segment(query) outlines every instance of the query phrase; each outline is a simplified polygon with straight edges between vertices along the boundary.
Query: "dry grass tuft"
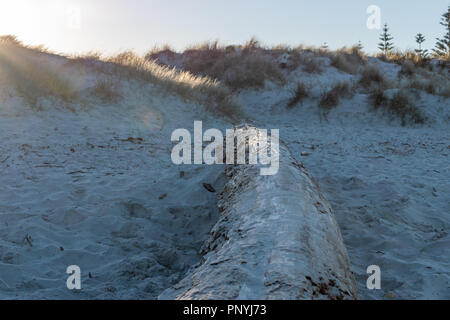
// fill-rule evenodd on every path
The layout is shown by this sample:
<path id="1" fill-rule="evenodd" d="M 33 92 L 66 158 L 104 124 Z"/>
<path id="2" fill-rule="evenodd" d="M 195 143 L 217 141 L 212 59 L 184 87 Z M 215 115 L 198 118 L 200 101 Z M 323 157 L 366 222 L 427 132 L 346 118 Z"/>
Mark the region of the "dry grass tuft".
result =
<path id="1" fill-rule="evenodd" d="M 450 87 L 447 83 L 447 85 L 438 91 L 438 95 L 442 96 L 443 97 L 448 99 L 449 97 L 450 99 Z"/>
<path id="2" fill-rule="evenodd" d="M 403 87 L 426 92 L 429 94 L 441 96 L 445 98 L 450 98 L 450 80 L 445 74 L 441 74 L 437 72 L 429 72 L 423 69 L 417 69 L 417 74 L 412 75 L 409 80 Z"/>
<path id="3" fill-rule="evenodd" d="M 111 78 L 102 78 L 97 80 L 95 85 L 93 88 L 93 92 L 92 92 L 94 96 L 99 98 L 103 103 L 117 103 L 122 97 L 120 89 L 119 82 L 114 80 Z"/>
<path id="4" fill-rule="evenodd" d="M 338 106 L 341 98 L 351 98 L 354 94 L 349 83 L 347 82 L 340 82 L 335 84 L 332 89 L 328 91 L 323 93 L 320 99 L 319 104 L 319 108 L 324 109 L 330 109 Z"/>
<path id="5" fill-rule="evenodd" d="M 159 88 L 163 91 L 174 93 L 185 99 L 204 105 L 208 111 L 227 117 L 233 120 L 242 115 L 239 105 L 235 102 L 229 89 L 216 80 L 206 77 L 197 76 L 185 71 L 179 71 L 159 65 L 155 62 L 141 57 L 130 51 L 126 51 L 115 56 L 103 57 L 98 53 L 93 52 L 88 54 L 69 57 L 65 67 L 82 66 L 94 71 L 100 72 L 104 75 L 122 79 L 135 79 L 149 83 Z M 78 92 L 64 74 L 58 69 L 53 68 L 50 63 L 40 63 L 40 57 L 39 52 L 24 46 L 14 36 L 2 36 L 0 40 L 0 71 L 6 73 L 17 89 L 32 106 L 37 106 L 39 98 L 52 96 L 67 102 L 74 102 L 78 97 Z M 98 95 L 102 101 L 112 102 L 120 98 L 120 90 L 118 90 L 117 84 L 107 80 L 99 80 L 93 88 L 94 93 Z"/>
<path id="6" fill-rule="evenodd" d="M 420 124 L 425 124 L 426 118 L 420 110 L 411 100 L 407 91 L 401 90 L 397 91 L 390 99 L 386 96 L 384 90 L 379 87 L 372 91 L 369 97 L 369 101 L 374 109 L 378 109 L 382 108 L 389 113 L 396 116 L 400 118 L 403 126 L 409 123 Z"/>
<path id="7" fill-rule="evenodd" d="M 436 86 L 433 81 L 428 79 L 422 80 L 416 79 L 412 79 L 407 83 L 406 88 L 408 88 L 428 92 L 426 93 L 434 95 L 437 94 L 437 90 Z"/>
<path id="8" fill-rule="evenodd" d="M 14 37 L 5 39 L 3 37 L 0 47 L 0 66 L 1 72 L 5 74 L 10 82 L 31 107 L 39 109 L 38 102 L 40 98 L 44 98 L 53 97 L 62 100 L 62 102 L 73 102 L 77 97 L 77 91 L 68 78 L 58 70 L 45 63 L 42 62 L 36 52 L 25 47 L 21 46 L 20 42 L 16 41 Z"/>
<path id="9" fill-rule="evenodd" d="M 244 44 L 243 48 L 244 52 L 248 52 L 247 53 L 260 49 L 261 49 L 261 46 L 260 42 L 255 38 L 257 37 L 252 37 L 251 39 Z"/>
<path id="10" fill-rule="evenodd" d="M 313 57 L 306 57 L 300 60 L 300 64 L 303 65 L 303 70 L 308 73 L 313 74 L 321 74 L 323 71 L 318 60 L 317 60 Z"/>
<path id="11" fill-rule="evenodd" d="M 363 71 L 361 77 L 359 81 L 359 85 L 365 89 L 370 89 L 374 84 L 379 87 L 380 86 L 384 86 L 386 82 L 386 80 L 385 79 L 377 68 L 370 66 L 371 67 L 366 67 Z"/>
<path id="12" fill-rule="evenodd" d="M 404 91 L 398 91 L 392 98 L 386 106 L 389 111 L 393 114 L 399 116 L 402 122 L 402 125 L 406 125 L 408 123 L 422 124 L 426 121 L 425 117 L 419 109 L 414 105 L 410 99 L 408 94 Z"/>
<path id="13" fill-rule="evenodd" d="M 364 54 L 358 47 L 354 46 L 349 49 L 343 48 L 331 54 L 331 65 L 340 70 L 347 73 L 352 74 L 357 74 L 361 66 L 365 65 L 367 61 L 367 57 Z"/>
<path id="14" fill-rule="evenodd" d="M 224 47 L 220 47 L 216 44 L 205 46 L 200 49 L 186 51 L 182 54 L 184 62 L 184 69 L 194 74 L 210 77 L 221 81 L 233 90 L 252 87 L 263 88 L 267 80 L 281 84 L 285 84 L 285 78 L 279 66 L 270 54 L 261 49 L 255 40 L 251 40 L 239 50 Z"/>
<path id="15" fill-rule="evenodd" d="M 331 109 L 338 106 L 339 102 L 339 96 L 335 91 L 331 90 L 327 92 L 325 92 L 323 93 L 320 99 L 319 104 L 319 108 L 326 109 Z"/>
<path id="16" fill-rule="evenodd" d="M 151 50 L 149 50 L 145 57 L 145 58 L 149 60 L 154 60 L 149 57 L 149 56 L 163 52 L 171 52 L 175 53 L 175 51 L 169 44 L 165 44 L 160 46 L 159 45 L 155 45 Z"/>
<path id="17" fill-rule="evenodd" d="M 2 35 L 4 36 L 0 36 L 0 45 L 4 46 L 6 45 L 23 46 L 22 42 L 15 36 L 13 35 Z"/>
<path id="18" fill-rule="evenodd" d="M 422 56 L 417 53 L 413 51 L 405 50 L 407 51 L 403 51 L 395 50 L 397 51 L 392 51 L 385 55 L 381 53 L 376 56 L 380 59 L 385 62 L 394 63 L 401 65 L 406 62 L 409 61 L 417 67 L 430 68 L 430 59 Z"/>
<path id="19" fill-rule="evenodd" d="M 410 77 L 410 78 L 414 76 L 417 72 L 417 69 L 414 63 L 410 60 L 405 60 L 400 64 L 402 68 L 401 69 L 398 74 L 401 78 L 401 76 Z"/>
<path id="20" fill-rule="evenodd" d="M 388 102 L 388 98 L 385 96 L 385 92 L 384 91 L 381 87 L 378 87 L 372 91 L 369 96 L 369 101 L 371 106 L 375 109 L 377 109 L 381 107 L 381 106 L 385 106 Z"/>
<path id="21" fill-rule="evenodd" d="M 68 56 L 69 60 L 68 65 L 69 65 L 89 66 L 94 64 L 102 59 L 102 53 L 95 51 L 90 51 L 84 54 L 79 54 Z"/>
<path id="22" fill-rule="evenodd" d="M 349 99 L 353 97 L 354 96 L 354 92 L 350 83 L 348 82 L 337 82 L 332 89 L 340 98 Z"/>
<path id="23" fill-rule="evenodd" d="M 297 84 L 296 88 L 293 92 L 293 96 L 290 99 L 288 103 L 288 107 L 291 108 L 300 103 L 301 104 L 305 98 L 309 97 L 309 95 L 310 95 L 308 90 L 303 82 L 299 81 Z"/>
<path id="24" fill-rule="evenodd" d="M 106 73 L 110 73 L 125 78 L 135 78 L 152 84 L 166 91 L 175 93 L 185 99 L 205 105 L 209 111 L 233 119 L 237 118 L 241 113 L 239 105 L 234 100 L 229 90 L 218 81 L 207 77 L 198 76 L 186 71 L 180 71 L 164 66 L 159 65 L 154 61 L 150 61 L 130 51 L 126 51 L 117 55 L 105 59 L 106 64 L 102 64 L 100 70 Z"/>

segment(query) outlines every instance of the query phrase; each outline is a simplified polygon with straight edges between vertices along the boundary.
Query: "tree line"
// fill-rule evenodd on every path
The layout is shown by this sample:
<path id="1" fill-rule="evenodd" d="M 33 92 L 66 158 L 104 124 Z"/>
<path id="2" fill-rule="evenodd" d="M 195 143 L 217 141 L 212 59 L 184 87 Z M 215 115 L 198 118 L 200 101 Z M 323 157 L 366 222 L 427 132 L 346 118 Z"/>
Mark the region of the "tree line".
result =
<path id="1" fill-rule="evenodd" d="M 450 59 L 450 5 L 446 12 L 442 15 L 440 23 L 446 30 L 444 36 L 441 38 L 437 38 L 436 41 L 435 48 L 432 49 L 433 53 L 433 56 L 443 58 Z M 385 24 L 382 30 L 383 31 L 379 38 L 380 40 L 378 47 L 384 55 L 388 55 L 388 53 L 394 49 L 393 36 L 389 32 L 389 28 L 387 24 Z M 422 58 L 428 58 L 430 54 L 428 50 L 422 48 L 422 45 L 426 40 L 425 36 L 421 33 L 418 33 L 415 37 L 416 43 L 418 44 L 418 48 L 414 51 Z"/>

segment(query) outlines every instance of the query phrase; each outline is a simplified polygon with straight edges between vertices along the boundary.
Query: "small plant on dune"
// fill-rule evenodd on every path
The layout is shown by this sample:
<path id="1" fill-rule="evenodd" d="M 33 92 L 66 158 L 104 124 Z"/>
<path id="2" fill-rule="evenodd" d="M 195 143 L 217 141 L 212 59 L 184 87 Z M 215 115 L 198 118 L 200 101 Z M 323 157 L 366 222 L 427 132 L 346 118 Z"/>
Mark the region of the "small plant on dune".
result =
<path id="1" fill-rule="evenodd" d="M 335 107 L 338 106 L 339 102 L 339 97 L 332 91 L 327 91 L 329 92 L 324 92 L 321 97 L 319 103 L 319 108 L 326 109 L 330 109 Z"/>
<path id="2" fill-rule="evenodd" d="M 431 81 L 430 81 L 421 89 L 427 92 L 428 94 L 435 95 L 437 92 L 437 90 L 433 82 Z M 448 93 L 450 94 L 450 90 L 448 90 Z M 446 96 L 449 97 L 450 97 L 450 95 L 448 95 Z"/>
<path id="3" fill-rule="evenodd" d="M 449 98 L 450 94 L 450 80 L 447 75 L 447 71 L 441 72 L 429 72 L 424 69 L 418 68 L 418 75 L 410 80 L 405 86 L 406 88 L 410 88 L 427 92 L 429 94 L 437 95 L 445 98 Z"/>
<path id="4" fill-rule="evenodd" d="M 302 103 L 305 98 L 309 97 L 309 93 L 304 83 L 300 81 L 299 81 L 293 93 L 293 95 L 290 99 L 288 103 L 288 107 L 291 108 L 300 103 Z"/>
<path id="5" fill-rule="evenodd" d="M 396 63 L 401 66 L 407 61 L 415 65 L 413 66 L 425 68 L 426 67 L 430 68 L 429 62 L 429 58 L 422 56 L 416 52 L 408 50 L 404 51 L 397 50 L 393 50 L 382 56 L 378 55 L 377 57 L 386 62 Z"/>
<path id="6" fill-rule="evenodd" d="M 242 65 L 237 64 L 226 72 L 225 73 L 224 80 L 231 88 L 235 89 L 251 87 L 255 87 L 264 88 L 266 80 L 270 80 L 280 84 L 285 84 L 285 78 L 277 63 L 269 56 L 262 53 L 256 53 L 242 57 Z"/>
<path id="7" fill-rule="evenodd" d="M 245 43 L 243 47 L 243 51 L 247 53 L 257 50 L 261 48 L 260 43 L 256 38 L 257 37 L 252 37 L 250 40 Z"/>
<path id="8" fill-rule="evenodd" d="M 378 86 L 382 86 L 384 85 L 386 81 L 380 72 L 377 68 L 370 66 L 372 67 L 367 67 L 363 70 L 359 83 L 360 86 L 366 89 L 368 89 L 374 84 Z"/>
<path id="9" fill-rule="evenodd" d="M 343 48 L 337 51 L 331 55 L 331 65 L 340 70 L 350 74 L 356 74 L 361 66 L 365 65 L 367 58 L 357 46 L 355 46 L 349 49 Z"/>
<path id="10" fill-rule="evenodd" d="M 286 44 L 279 44 L 271 47 L 270 50 L 271 52 L 276 54 L 285 53 L 290 53 L 294 52 L 293 48 L 290 46 Z"/>
<path id="11" fill-rule="evenodd" d="M 339 82 L 332 87 L 329 91 L 322 93 L 318 104 L 319 110 L 320 119 L 322 120 L 323 115 L 328 122 L 328 114 L 330 110 L 338 106 L 340 102 L 340 99 L 345 98 L 349 98 L 353 97 L 354 93 L 349 83 L 347 82 Z"/>
<path id="12" fill-rule="evenodd" d="M 321 67 L 320 68 L 320 63 L 313 57 L 305 57 L 301 59 L 300 64 L 304 65 L 303 66 L 303 71 L 304 71 L 311 74 L 321 74 L 323 71 Z"/>
<path id="13" fill-rule="evenodd" d="M 337 54 L 332 56 L 331 61 L 331 66 L 335 67 L 337 69 L 350 74 L 354 74 L 358 72 L 357 71 L 358 66 L 354 65 L 347 60 L 343 55 Z"/>
<path id="14" fill-rule="evenodd" d="M 383 88 L 379 87 L 373 90 L 370 94 L 368 98 L 370 104 L 375 110 L 381 108 L 391 114 L 396 116 L 400 118 L 402 125 L 404 126 L 408 123 L 423 124 L 426 120 L 426 118 L 420 110 L 414 105 L 406 91 L 400 90 L 395 93 L 391 99 L 387 97 Z"/>
<path id="15" fill-rule="evenodd" d="M 381 87 L 377 87 L 370 93 L 369 98 L 370 105 L 375 109 L 377 109 L 381 107 L 386 105 L 388 101 L 387 97 L 385 95 L 384 91 Z"/>
<path id="16" fill-rule="evenodd" d="M 401 65 L 401 69 L 398 74 L 399 77 L 404 76 L 409 77 L 413 77 L 416 73 L 417 72 L 416 68 L 414 64 L 411 60 L 405 60 Z"/>
<path id="17" fill-rule="evenodd" d="M 0 36 L 0 45 L 8 45 L 23 46 L 22 42 L 15 36 L 13 35 L 2 35 L 4 36 Z"/>
<path id="18" fill-rule="evenodd" d="M 333 86 L 331 90 L 323 93 L 320 99 L 319 103 L 319 107 L 323 109 L 331 109 L 338 106 L 341 98 L 350 98 L 354 95 L 348 82 L 339 82 Z"/>
<path id="19" fill-rule="evenodd" d="M 448 99 L 449 97 L 450 99 L 450 85 L 447 84 L 447 85 L 437 92 L 437 94 L 443 97 Z"/>
<path id="20" fill-rule="evenodd" d="M 424 91 L 428 93 L 433 95 L 437 94 L 437 90 L 435 85 L 433 81 L 431 80 L 425 80 L 413 79 L 405 86 L 408 88 Z"/>
<path id="21" fill-rule="evenodd" d="M 387 106 L 388 111 L 395 115 L 400 117 L 403 126 L 410 122 L 418 124 L 423 124 L 426 120 L 424 116 L 420 110 L 412 103 L 408 95 L 405 91 L 400 90 L 390 99 L 386 106 Z"/>
<path id="22" fill-rule="evenodd" d="M 163 45 L 155 45 L 152 49 L 147 52 L 145 58 L 149 60 L 154 60 L 149 56 L 156 55 L 157 55 L 161 53 L 166 52 L 174 53 L 175 51 L 169 44 L 165 44 Z"/>
<path id="23" fill-rule="evenodd" d="M 322 93 L 318 104 L 320 119 L 321 123 L 322 122 L 322 118 L 323 116 L 328 123 L 328 114 L 330 110 L 338 106 L 340 101 L 340 98 L 341 94 L 338 89 L 339 84 L 335 86 L 330 90 Z"/>
<path id="24" fill-rule="evenodd" d="M 93 88 L 93 95 L 98 98 L 104 103 L 116 103 L 122 96 L 120 92 L 120 88 L 118 82 L 110 78 L 103 78 L 97 80 L 95 85 Z"/>
<path id="25" fill-rule="evenodd" d="M 156 46 L 146 53 L 144 57 L 145 60 L 151 60 L 161 65 L 163 65 L 174 66 L 172 65 L 175 60 L 177 56 L 177 54 L 175 50 L 167 44 L 166 45 L 160 46 Z"/>
<path id="26" fill-rule="evenodd" d="M 76 66 L 74 65 L 81 66 L 87 66 L 92 65 L 101 60 L 103 55 L 99 52 L 95 51 L 89 51 L 89 52 L 82 54 L 77 54 L 69 56 L 68 55 L 69 60 L 66 64 L 70 66 Z"/>
<path id="27" fill-rule="evenodd" d="M 337 82 L 339 83 L 335 84 L 332 90 L 336 92 L 340 98 L 350 99 L 351 98 L 354 96 L 354 92 L 349 82 Z"/>
<path id="28" fill-rule="evenodd" d="M 191 46 L 183 52 L 184 62 L 183 61 L 184 69 L 192 73 L 197 75 L 208 76 L 213 78 L 220 79 L 219 74 L 213 74 L 212 70 L 216 65 L 219 61 L 223 60 L 227 53 L 225 49 L 221 49 L 216 42 L 212 43 L 209 42 L 201 44 L 195 46 Z"/>

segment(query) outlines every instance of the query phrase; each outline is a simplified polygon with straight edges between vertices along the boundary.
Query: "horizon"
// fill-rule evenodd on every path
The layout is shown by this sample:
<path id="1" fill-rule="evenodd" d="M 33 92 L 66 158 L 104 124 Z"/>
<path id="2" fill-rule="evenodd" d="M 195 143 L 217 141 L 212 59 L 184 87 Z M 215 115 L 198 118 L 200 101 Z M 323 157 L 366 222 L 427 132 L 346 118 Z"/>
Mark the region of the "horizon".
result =
<path id="1" fill-rule="evenodd" d="M 361 41 L 365 52 L 372 54 L 378 53 L 377 46 L 382 29 L 368 29 L 367 22 L 374 12 L 368 12 L 368 8 L 374 5 L 380 8 L 379 24 L 387 23 L 394 40 L 395 49 L 403 50 L 412 50 L 416 48 L 415 35 L 420 32 L 427 37 L 423 47 L 430 50 L 434 47 L 437 37 L 442 37 L 445 31 L 439 23 L 442 15 L 449 5 L 449 0 L 436 0 L 431 4 L 417 1 L 413 3 L 404 0 L 391 3 L 385 0 L 375 1 L 362 1 L 352 0 L 345 3 L 336 3 L 330 0 L 324 0 L 319 3 L 312 3 L 304 1 L 287 0 L 282 3 L 271 0 L 263 1 L 248 0 L 244 3 L 234 0 L 224 3 L 198 0 L 188 3 L 175 0 L 162 1 L 80 0 L 45 0 L 40 1 L 18 0 L 14 1 L 3 1 L 0 5 L 0 35 L 13 34 L 24 43 L 31 45 L 42 45 L 55 52 L 70 54 L 98 51 L 109 55 L 125 50 L 133 50 L 141 54 L 156 46 L 169 45 L 179 52 L 191 45 L 218 40 L 221 44 L 230 45 L 242 44 L 254 37 L 264 45 L 273 46 L 282 44 L 294 47 L 300 45 L 321 47 L 325 42 L 333 50 L 354 45 Z"/>

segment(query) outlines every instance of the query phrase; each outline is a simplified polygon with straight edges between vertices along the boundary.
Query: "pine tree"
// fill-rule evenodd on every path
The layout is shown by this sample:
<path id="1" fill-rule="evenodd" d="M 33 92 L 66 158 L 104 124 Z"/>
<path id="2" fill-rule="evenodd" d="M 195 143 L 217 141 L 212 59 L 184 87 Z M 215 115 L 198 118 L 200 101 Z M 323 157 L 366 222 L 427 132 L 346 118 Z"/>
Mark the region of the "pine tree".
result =
<path id="1" fill-rule="evenodd" d="M 439 39 L 438 37 L 437 40 L 436 46 L 433 50 L 436 56 L 442 57 L 446 57 L 448 60 L 450 57 L 450 7 L 449 5 L 447 12 L 443 14 L 441 20 L 440 24 L 446 28 L 446 33 L 443 38 Z"/>
<path id="2" fill-rule="evenodd" d="M 428 55 L 428 50 L 426 49 L 422 49 L 422 43 L 426 41 L 425 36 L 422 36 L 424 35 L 420 33 L 416 35 L 416 42 L 418 43 L 419 47 L 420 48 L 415 50 L 415 51 L 422 59 L 427 57 Z"/>
<path id="3" fill-rule="evenodd" d="M 358 41 L 357 48 L 358 46 L 359 51 L 361 51 L 365 48 L 364 47 L 361 42 L 362 41 Z"/>
<path id="4" fill-rule="evenodd" d="M 393 49 L 393 43 L 391 42 L 393 39 L 393 37 L 389 33 L 389 29 L 387 24 L 385 24 L 383 28 L 383 33 L 381 34 L 379 39 L 382 41 L 378 44 L 378 48 L 382 51 L 383 51 L 384 55 L 388 55 L 386 54 Z"/>

